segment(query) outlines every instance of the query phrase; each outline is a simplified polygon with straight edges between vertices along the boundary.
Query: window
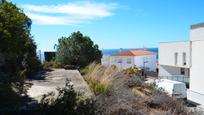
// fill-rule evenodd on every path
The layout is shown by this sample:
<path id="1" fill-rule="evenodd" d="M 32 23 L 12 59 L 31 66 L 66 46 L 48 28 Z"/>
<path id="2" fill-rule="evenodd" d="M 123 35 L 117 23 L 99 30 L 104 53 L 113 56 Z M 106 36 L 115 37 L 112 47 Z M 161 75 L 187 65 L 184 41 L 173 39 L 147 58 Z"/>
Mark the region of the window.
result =
<path id="1" fill-rule="evenodd" d="M 118 60 L 118 63 L 122 63 L 122 59 L 120 57 Z"/>
<path id="2" fill-rule="evenodd" d="M 175 59 L 175 65 L 179 64 L 178 63 L 178 54 L 177 51 L 174 55 Z"/>
<path id="3" fill-rule="evenodd" d="M 186 63 L 186 53 L 184 51 L 183 56 L 183 64 L 185 67 Z"/>
<path id="4" fill-rule="evenodd" d="M 180 70 L 180 74 L 183 75 L 185 75 L 185 68 L 181 68 Z"/>
<path id="5" fill-rule="evenodd" d="M 131 64 L 131 58 L 128 58 L 127 60 L 127 64 Z"/>

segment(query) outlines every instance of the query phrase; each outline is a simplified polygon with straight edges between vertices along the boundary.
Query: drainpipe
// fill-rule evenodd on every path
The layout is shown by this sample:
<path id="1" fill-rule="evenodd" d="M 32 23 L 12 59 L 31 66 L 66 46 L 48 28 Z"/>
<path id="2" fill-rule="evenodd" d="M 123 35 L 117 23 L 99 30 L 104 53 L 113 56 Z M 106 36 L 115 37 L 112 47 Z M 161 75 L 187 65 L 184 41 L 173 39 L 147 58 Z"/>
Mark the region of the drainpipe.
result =
<path id="1" fill-rule="evenodd" d="M 194 42 L 190 40 L 190 62 L 189 66 L 191 69 L 192 65 L 192 42 Z"/>

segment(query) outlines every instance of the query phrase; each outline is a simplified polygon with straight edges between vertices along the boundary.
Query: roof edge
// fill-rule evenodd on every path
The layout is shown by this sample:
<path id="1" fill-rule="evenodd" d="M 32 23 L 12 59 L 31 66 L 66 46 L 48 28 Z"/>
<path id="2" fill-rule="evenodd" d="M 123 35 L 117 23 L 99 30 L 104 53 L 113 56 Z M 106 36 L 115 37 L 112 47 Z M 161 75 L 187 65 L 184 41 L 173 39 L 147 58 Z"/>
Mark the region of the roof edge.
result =
<path id="1" fill-rule="evenodd" d="M 199 28 L 204 27 L 204 22 L 200 23 L 191 25 L 190 29 L 191 27 L 191 29 L 195 29 Z"/>

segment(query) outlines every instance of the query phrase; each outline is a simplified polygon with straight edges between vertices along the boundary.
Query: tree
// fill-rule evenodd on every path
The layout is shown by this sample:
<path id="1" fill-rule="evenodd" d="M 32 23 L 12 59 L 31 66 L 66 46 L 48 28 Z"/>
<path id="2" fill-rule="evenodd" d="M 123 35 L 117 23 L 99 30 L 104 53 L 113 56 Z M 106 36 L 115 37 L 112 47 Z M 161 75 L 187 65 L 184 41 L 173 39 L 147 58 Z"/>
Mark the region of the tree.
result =
<path id="1" fill-rule="evenodd" d="M 30 73 L 35 71 L 39 67 L 40 63 L 37 57 L 36 56 L 36 47 L 37 47 L 30 33 L 31 25 L 31 20 L 24 14 L 22 10 L 15 5 L 5 0 L 2 0 L 2 2 L 0 5 L 0 51 L 1 57 L 0 62 L 2 62 L 2 64 L 0 64 L 0 72 L 1 76 L 7 76 L 6 79 L 9 82 L 13 82 L 21 80 L 21 81 Z M 1 78 L 0 81 L 2 80 Z"/>
<path id="2" fill-rule="evenodd" d="M 36 54 L 36 47 L 37 47 L 30 33 L 31 25 L 31 20 L 24 14 L 22 10 L 12 3 L 5 0 L 1 0 L 0 5 L 0 91 L 3 92 L 0 96 L 0 114 L 5 114 L 8 112 L 14 111 L 14 113 L 18 110 L 20 105 L 22 101 L 22 96 L 19 94 L 25 93 L 24 86 L 24 81 L 25 79 L 28 75 L 36 70 L 40 67 L 40 62 L 37 57 Z"/>
<path id="3" fill-rule="evenodd" d="M 65 65 L 73 65 L 81 67 L 85 67 L 86 66 L 92 62 L 97 61 L 95 62 L 100 62 L 102 55 L 101 51 L 99 49 L 98 45 L 93 43 L 93 41 L 87 36 L 83 36 L 83 35 L 80 31 L 72 33 L 69 37 L 63 37 L 58 40 L 57 53 L 57 61 Z"/>

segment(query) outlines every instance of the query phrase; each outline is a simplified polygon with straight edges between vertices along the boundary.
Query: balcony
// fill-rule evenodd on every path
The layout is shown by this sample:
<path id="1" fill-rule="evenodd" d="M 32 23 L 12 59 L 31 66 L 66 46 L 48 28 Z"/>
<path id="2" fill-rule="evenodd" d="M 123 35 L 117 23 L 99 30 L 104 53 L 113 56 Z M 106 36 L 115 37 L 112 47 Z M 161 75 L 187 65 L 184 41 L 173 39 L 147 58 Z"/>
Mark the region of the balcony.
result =
<path id="1" fill-rule="evenodd" d="M 159 76 L 159 79 L 167 79 L 181 82 L 188 83 L 189 83 L 190 79 L 190 77 L 189 76 L 179 75 L 174 75 L 172 76 Z"/>

